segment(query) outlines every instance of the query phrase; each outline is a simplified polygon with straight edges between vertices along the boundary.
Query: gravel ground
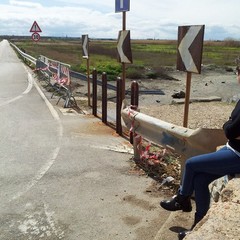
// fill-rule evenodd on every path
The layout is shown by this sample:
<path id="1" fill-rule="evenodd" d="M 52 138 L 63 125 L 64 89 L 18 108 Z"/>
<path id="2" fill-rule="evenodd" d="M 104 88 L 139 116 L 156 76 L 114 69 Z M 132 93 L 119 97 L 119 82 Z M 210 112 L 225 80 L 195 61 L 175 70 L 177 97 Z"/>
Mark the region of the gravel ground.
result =
<path id="1" fill-rule="evenodd" d="M 190 103 L 189 108 L 188 127 L 194 129 L 201 127 L 204 128 L 222 128 L 223 123 L 228 119 L 235 104 L 233 100 L 238 98 L 240 87 L 237 82 L 235 73 L 233 72 L 220 71 L 205 71 L 200 75 L 192 75 L 190 98 L 197 98 L 220 97 L 222 101 L 202 102 L 196 102 Z M 173 99 L 172 95 L 177 92 L 181 91 L 185 91 L 186 73 L 175 72 L 171 75 L 178 80 L 175 81 L 171 80 L 141 80 L 139 84 L 140 89 L 161 89 L 164 93 L 164 95 L 147 95 L 141 94 L 139 98 L 139 107 L 141 112 L 143 113 L 174 124 L 181 126 L 183 125 L 184 111 L 184 104 L 172 104 Z"/>
<path id="2" fill-rule="evenodd" d="M 205 128 L 221 128 L 224 122 L 228 119 L 234 105 L 220 102 L 211 102 L 209 103 L 194 103 L 190 104 L 189 108 L 188 127 L 192 129 L 195 129 L 200 127 Z M 149 115 L 170 123 L 181 126 L 183 125 L 184 111 L 184 105 L 175 104 L 173 105 L 168 105 L 150 106 L 144 105 L 140 108 L 142 113 Z"/>

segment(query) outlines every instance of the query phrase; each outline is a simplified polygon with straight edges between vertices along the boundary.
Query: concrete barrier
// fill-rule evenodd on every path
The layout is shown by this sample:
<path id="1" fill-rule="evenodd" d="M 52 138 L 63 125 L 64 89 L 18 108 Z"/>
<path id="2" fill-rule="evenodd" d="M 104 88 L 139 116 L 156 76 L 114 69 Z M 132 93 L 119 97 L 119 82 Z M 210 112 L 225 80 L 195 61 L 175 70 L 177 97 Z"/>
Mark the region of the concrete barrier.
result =
<path id="1" fill-rule="evenodd" d="M 228 182 L 226 186 L 221 192 L 219 202 L 213 203 L 207 214 L 203 219 L 203 220 L 199 222 L 192 232 L 185 237 L 184 240 L 213 240 L 217 239 L 224 240 L 229 240 L 240 239 L 239 234 L 240 230 L 239 229 L 239 224 L 240 202 L 240 180 L 239 176 L 235 177 Z"/>

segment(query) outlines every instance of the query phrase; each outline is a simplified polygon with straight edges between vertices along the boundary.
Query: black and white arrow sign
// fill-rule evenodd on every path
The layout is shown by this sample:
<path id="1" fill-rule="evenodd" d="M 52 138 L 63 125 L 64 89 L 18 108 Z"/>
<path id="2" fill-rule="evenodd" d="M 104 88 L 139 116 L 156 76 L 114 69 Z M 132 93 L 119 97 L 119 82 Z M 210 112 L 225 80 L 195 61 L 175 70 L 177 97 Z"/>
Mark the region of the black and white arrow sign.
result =
<path id="1" fill-rule="evenodd" d="M 193 26 L 182 26 L 178 28 L 178 51 L 177 66 L 177 70 L 190 72 L 195 73 L 201 73 L 202 53 L 203 47 L 204 29 L 204 25 L 195 25 Z"/>
<path id="2" fill-rule="evenodd" d="M 130 39 L 130 31 L 128 30 L 122 30 L 124 31 L 120 31 L 119 34 L 117 47 L 118 53 L 118 58 L 119 62 L 124 63 L 132 63 L 132 55 Z"/>
<path id="3" fill-rule="evenodd" d="M 89 56 L 88 50 L 89 46 L 89 40 L 88 35 L 82 35 L 82 43 L 83 57 L 85 57 L 85 58 Z"/>

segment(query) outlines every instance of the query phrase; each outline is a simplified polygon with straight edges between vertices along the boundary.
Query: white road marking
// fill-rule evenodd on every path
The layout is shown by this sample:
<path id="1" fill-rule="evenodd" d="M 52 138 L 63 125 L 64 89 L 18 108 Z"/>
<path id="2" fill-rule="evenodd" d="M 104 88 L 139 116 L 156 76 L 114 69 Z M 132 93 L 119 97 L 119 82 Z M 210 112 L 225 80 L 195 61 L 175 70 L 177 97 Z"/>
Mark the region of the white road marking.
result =
<path id="1" fill-rule="evenodd" d="M 172 222 L 173 217 L 176 215 L 176 212 L 171 212 L 168 217 L 167 219 L 161 227 L 157 233 L 153 240 L 156 240 L 161 239 L 162 234 L 162 230 L 163 232 L 165 228 L 166 230 L 166 225 L 167 227 L 169 223 Z"/>
<path id="2" fill-rule="evenodd" d="M 26 94 L 28 94 L 31 90 L 33 86 L 32 78 L 29 76 L 30 75 L 32 74 L 28 73 L 28 86 L 27 86 L 26 90 L 16 97 L 13 98 L 5 102 L 1 103 L 0 102 L 0 107 L 7 105 L 20 99 Z"/>
<path id="3" fill-rule="evenodd" d="M 15 200 L 19 198 L 29 191 L 32 187 L 36 185 L 40 180 L 48 171 L 54 163 L 59 153 L 60 149 L 60 147 L 57 147 L 52 153 L 51 157 L 48 160 L 35 175 L 33 178 L 27 185 L 23 191 L 19 192 L 12 198 L 10 202 Z"/>
<path id="4" fill-rule="evenodd" d="M 47 219 L 47 221 L 51 228 L 55 236 L 57 236 L 58 239 L 63 239 L 65 237 L 65 233 L 60 228 L 56 226 L 54 219 L 54 212 L 52 212 L 49 210 L 49 206 L 45 203 L 44 204 L 44 209 Z"/>
<path id="5" fill-rule="evenodd" d="M 26 90 L 21 94 L 25 95 L 23 94 L 28 94 L 31 90 L 33 86 L 33 81 L 32 77 L 30 73 L 28 73 L 28 86 Z"/>
<path id="6" fill-rule="evenodd" d="M 58 147 L 55 148 L 49 156 L 48 160 L 47 161 L 35 175 L 32 180 L 28 183 L 24 190 L 21 190 L 23 191 L 17 193 L 11 200 L 11 201 L 15 200 L 19 198 L 29 191 L 33 186 L 35 186 L 48 171 L 51 168 L 55 161 L 59 153 L 60 149 L 59 145 Z M 60 118 L 57 112 L 45 96 L 30 73 L 28 72 L 29 83 L 30 82 L 32 82 L 35 87 L 40 95 L 43 99 L 50 111 L 54 119 L 57 121 L 58 131 L 59 143 L 63 134 L 63 127 L 61 123 Z M 24 91 L 27 92 L 27 91 L 28 90 Z"/>

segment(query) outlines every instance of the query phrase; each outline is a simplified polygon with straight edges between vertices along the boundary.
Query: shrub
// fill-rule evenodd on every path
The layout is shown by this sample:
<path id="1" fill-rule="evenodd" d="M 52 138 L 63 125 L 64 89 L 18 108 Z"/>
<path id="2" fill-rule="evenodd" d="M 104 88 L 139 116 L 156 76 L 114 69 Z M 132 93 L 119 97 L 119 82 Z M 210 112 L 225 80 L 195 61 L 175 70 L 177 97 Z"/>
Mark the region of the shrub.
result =
<path id="1" fill-rule="evenodd" d="M 152 71 L 150 72 L 149 72 L 146 74 L 147 78 L 152 79 L 156 79 L 158 76 L 157 72 Z"/>
<path id="2" fill-rule="evenodd" d="M 129 67 L 126 71 L 126 77 L 132 79 L 138 79 L 142 78 L 142 71 L 140 71 L 140 69 L 132 67 L 130 69 Z"/>
<path id="3" fill-rule="evenodd" d="M 80 72 L 85 74 L 87 70 L 87 67 L 83 65 L 79 64 L 77 65 L 75 65 L 71 66 L 71 68 L 73 71 Z"/>
<path id="4" fill-rule="evenodd" d="M 118 64 L 109 63 L 101 64 L 103 63 L 99 64 L 98 64 L 96 68 L 99 71 L 97 72 L 103 73 L 101 72 L 106 72 L 107 74 L 114 75 L 114 74 L 117 75 L 121 72 L 121 66 Z"/>

